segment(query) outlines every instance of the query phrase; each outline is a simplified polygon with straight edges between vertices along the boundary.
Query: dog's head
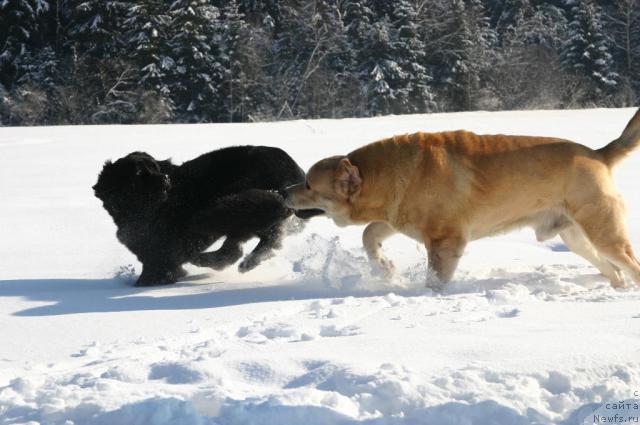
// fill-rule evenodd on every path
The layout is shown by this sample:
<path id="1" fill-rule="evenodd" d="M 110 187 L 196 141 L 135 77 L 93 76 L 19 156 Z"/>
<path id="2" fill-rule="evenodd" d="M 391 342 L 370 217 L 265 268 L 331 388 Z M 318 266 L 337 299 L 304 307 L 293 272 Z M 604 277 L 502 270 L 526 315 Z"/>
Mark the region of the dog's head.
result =
<path id="1" fill-rule="evenodd" d="M 320 161 L 311 167 L 306 176 L 306 182 L 288 187 L 285 192 L 286 202 L 288 206 L 296 210 L 321 209 L 340 226 L 351 224 L 351 209 L 361 190 L 362 180 L 358 168 L 345 156 L 334 156 Z"/>
<path id="2" fill-rule="evenodd" d="M 114 162 L 109 161 L 105 163 L 96 183 L 93 188 L 96 197 L 102 201 L 105 208 L 115 220 L 123 219 L 132 214 L 139 214 L 154 208 L 166 200 L 171 184 L 169 177 L 162 171 L 158 162 L 149 154 L 142 152 L 133 152 Z"/>

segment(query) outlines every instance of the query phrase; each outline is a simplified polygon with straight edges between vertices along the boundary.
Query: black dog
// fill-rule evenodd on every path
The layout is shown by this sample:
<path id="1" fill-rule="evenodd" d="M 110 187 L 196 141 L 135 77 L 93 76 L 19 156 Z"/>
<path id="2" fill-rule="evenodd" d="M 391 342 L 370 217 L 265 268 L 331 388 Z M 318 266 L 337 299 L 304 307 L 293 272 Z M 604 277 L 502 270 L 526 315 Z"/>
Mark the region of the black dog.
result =
<path id="1" fill-rule="evenodd" d="M 239 264 L 239 271 L 245 272 L 254 268 L 263 260 L 273 255 L 273 249 L 281 247 L 284 222 L 294 211 L 286 207 L 278 190 L 305 181 L 305 174 L 290 156 L 280 149 L 260 146 L 242 146 L 221 149 L 203 155 L 179 166 L 172 164 L 170 160 L 158 161 L 145 152 L 134 152 L 114 162 L 106 162 L 93 189 L 118 227 L 117 237 L 144 265 L 136 286 L 172 283 L 187 273 L 181 266 L 187 262 L 219 270 L 236 262 L 242 255 L 242 243 L 253 237 L 259 237 L 259 245 Z M 202 253 L 222 236 L 227 237 L 218 251 Z M 308 218 L 320 212 L 310 210 L 296 212 L 299 218 Z"/>

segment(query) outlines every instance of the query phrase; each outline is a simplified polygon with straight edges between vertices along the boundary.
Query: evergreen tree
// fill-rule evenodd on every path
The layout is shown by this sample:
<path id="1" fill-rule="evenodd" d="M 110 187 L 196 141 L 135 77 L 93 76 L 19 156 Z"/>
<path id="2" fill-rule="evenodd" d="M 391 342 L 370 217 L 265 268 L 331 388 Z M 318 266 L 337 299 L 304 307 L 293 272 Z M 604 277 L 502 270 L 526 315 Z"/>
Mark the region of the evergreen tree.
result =
<path id="1" fill-rule="evenodd" d="M 490 17 L 491 26 L 495 29 L 498 34 L 502 34 L 506 32 L 511 31 L 518 26 L 524 20 L 525 16 L 529 15 L 532 9 L 532 5 L 530 0 L 498 0 L 500 1 L 489 2 L 490 4 L 487 9 L 487 13 Z"/>
<path id="2" fill-rule="evenodd" d="M 0 83 L 7 88 L 11 88 L 20 68 L 20 57 L 27 51 L 27 47 L 34 34 L 36 27 L 36 15 L 38 7 L 41 3 L 34 0 L 2 0 L 0 3 Z"/>
<path id="3" fill-rule="evenodd" d="M 491 54 L 495 41 L 495 34 L 489 25 L 489 21 L 482 4 L 479 0 L 452 0 L 452 8 L 446 8 L 440 17 L 441 23 L 440 30 L 435 34 L 430 34 L 433 38 L 441 40 L 439 47 L 430 59 L 433 64 L 435 81 L 443 97 L 449 100 L 449 104 L 444 109 L 463 110 L 469 110 L 474 108 L 480 97 L 479 93 L 482 81 L 482 73 L 486 70 L 491 69 L 492 63 Z"/>
<path id="4" fill-rule="evenodd" d="M 220 37 L 220 44 L 221 50 L 220 61 L 224 69 L 224 84 L 222 88 L 223 108 L 229 118 L 229 122 L 238 121 L 243 121 L 247 114 L 247 108 L 251 101 L 251 95 L 247 87 L 248 83 L 244 67 L 251 58 L 246 56 L 241 43 L 242 38 L 246 36 L 247 26 L 244 20 L 244 14 L 241 13 L 236 0 L 229 0 L 222 8 L 222 25 Z"/>
<path id="5" fill-rule="evenodd" d="M 171 7 L 172 27 L 178 29 L 169 43 L 175 63 L 173 85 L 175 93 L 174 97 L 178 112 L 191 121 L 202 122 L 210 122 L 219 119 L 222 115 L 222 107 L 223 103 L 221 87 L 224 85 L 226 74 L 223 62 L 228 62 L 228 56 L 224 53 L 225 46 L 222 46 L 220 15 L 219 10 L 207 0 L 176 0 Z"/>
<path id="6" fill-rule="evenodd" d="M 58 84 L 60 84 L 59 76 L 60 74 L 60 61 L 54 50 L 50 47 L 46 47 L 39 50 L 35 50 L 26 52 L 22 59 L 22 68 L 23 73 L 17 82 L 20 85 L 29 84 L 34 85 L 44 90 L 50 95 L 54 93 Z"/>
<path id="7" fill-rule="evenodd" d="M 401 77 L 397 88 L 398 94 L 394 105 L 395 113 L 417 113 L 431 111 L 433 96 L 430 90 L 429 84 L 432 79 L 425 66 L 425 46 L 420 37 L 417 25 L 417 14 L 414 6 L 406 0 L 394 1 L 393 18 L 397 36 L 394 45 L 394 58 L 402 70 Z"/>
<path id="8" fill-rule="evenodd" d="M 594 83 L 595 90 L 592 99 L 596 100 L 603 96 L 610 95 L 618 88 L 619 76 L 615 71 L 611 53 L 611 47 L 607 38 L 603 31 L 603 18 L 599 7 L 589 0 L 572 3 L 571 14 L 569 26 L 569 38 L 563 47 L 563 64 L 577 74 L 585 76 Z"/>
<path id="9" fill-rule="evenodd" d="M 281 24 L 281 2 L 278 0 L 238 0 L 238 9 L 245 17 L 246 21 L 256 25 L 265 25 L 271 31 L 277 28 L 279 31 Z M 217 0 L 216 6 L 222 9 L 227 5 L 227 0 Z"/>
<path id="10" fill-rule="evenodd" d="M 387 114 L 392 113 L 394 101 L 396 100 L 396 88 L 403 72 L 399 65 L 393 59 L 393 45 L 391 24 L 388 17 L 374 23 L 370 35 L 370 43 L 369 48 L 371 69 L 370 74 L 368 108 L 369 112 L 373 115 Z"/>
<path id="11" fill-rule="evenodd" d="M 631 104 L 640 93 L 640 0 L 430 0 L 284 0 L 0 0 L 0 116 L 3 123 L 24 124 L 48 123 L 204 121 L 240 121 L 291 118 L 342 117 L 441 110 L 497 109 Z"/>
<path id="12" fill-rule="evenodd" d="M 274 68 L 273 66 L 275 100 L 277 104 L 277 117 L 292 116 L 299 116 L 308 117 L 313 116 L 313 96 L 309 96 L 309 83 L 311 78 L 322 67 L 326 52 L 327 32 L 323 27 L 316 3 L 306 2 L 302 0 L 294 0 L 281 7 L 282 27 L 275 35 L 273 50 Z"/>
<path id="13" fill-rule="evenodd" d="M 618 65 L 618 69 L 626 78 L 636 90 L 636 97 L 640 98 L 640 81 L 639 74 L 637 70 L 640 65 L 640 0 L 619 0 L 611 10 L 609 17 L 612 36 L 615 46 L 614 58 Z"/>
<path id="14" fill-rule="evenodd" d="M 74 24 L 68 32 L 77 49 L 87 55 L 97 59 L 110 58 L 124 47 L 122 32 L 123 24 L 126 14 L 132 2 L 128 1 L 96 0 L 72 0 L 71 20 Z"/>
<path id="15" fill-rule="evenodd" d="M 172 98 L 172 74 L 175 69 L 175 62 L 171 56 L 172 53 L 169 44 L 174 29 L 165 0 L 147 0 L 131 7 L 125 20 L 125 26 L 128 30 L 125 35 L 126 46 L 124 50 L 128 54 L 128 59 L 135 65 L 137 73 L 135 88 L 148 98 L 151 94 L 156 102 L 162 106 L 168 116 L 172 115 L 175 107 Z"/>
<path id="16" fill-rule="evenodd" d="M 316 12 L 314 22 L 314 29 L 315 37 L 318 41 L 319 54 L 318 69 L 312 74 L 308 84 L 309 94 L 305 101 L 310 103 L 312 117 L 320 117 L 326 114 L 331 117 L 340 116 L 348 111 L 352 114 L 358 101 L 353 99 L 358 97 L 358 88 L 354 76 L 351 72 L 351 48 L 346 26 L 343 20 L 345 9 L 339 0 L 317 0 L 316 5 Z"/>
<path id="17" fill-rule="evenodd" d="M 345 4 L 345 11 L 343 20 L 348 44 L 347 72 L 358 84 L 358 91 L 352 94 L 357 97 L 355 114 L 358 116 L 364 116 L 369 115 L 369 95 L 372 68 L 371 65 L 371 53 L 369 49 L 374 29 L 373 24 L 376 18 L 374 12 L 369 8 L 367 0 L 347 0 Z"/>

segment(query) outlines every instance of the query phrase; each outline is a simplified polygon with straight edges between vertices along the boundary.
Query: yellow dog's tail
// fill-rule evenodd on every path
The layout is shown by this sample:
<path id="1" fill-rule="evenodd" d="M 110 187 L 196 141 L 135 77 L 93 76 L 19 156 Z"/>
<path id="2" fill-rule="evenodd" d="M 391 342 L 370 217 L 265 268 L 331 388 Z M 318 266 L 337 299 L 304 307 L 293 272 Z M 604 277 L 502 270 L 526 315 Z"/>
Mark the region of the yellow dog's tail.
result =
<path id="1" fill-rule="evenodd" d="M 597 151 L 602 155 L 604 163 L 611 167 L 615 165 L 640 145 L 640 108 L 635 114 L 629 122 L 620 137 L 616 139 Z"/>

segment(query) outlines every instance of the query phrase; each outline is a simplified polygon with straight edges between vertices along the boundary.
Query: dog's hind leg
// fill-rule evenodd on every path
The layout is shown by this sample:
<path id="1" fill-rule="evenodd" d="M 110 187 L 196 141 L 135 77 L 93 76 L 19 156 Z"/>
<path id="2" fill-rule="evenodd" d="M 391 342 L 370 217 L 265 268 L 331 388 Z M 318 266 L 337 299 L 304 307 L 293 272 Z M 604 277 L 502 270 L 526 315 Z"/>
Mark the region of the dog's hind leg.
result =
<path id="1" fill-rule="evenodd" d="M 594 266 L 606 277 L 611 281 L 612 286 L 617 287 L 624 287 L 626 285 L 622 271 L 616 266 L 601 256 L 593 245 L 588 239 L 580 227 L 576 225 L 573 225 L 560 232 L 560 237 L 571 251 L 587 260 Z"/>
<path id="2" fill-rule="evenodd" d="M 625 207 L 621 197 L 615 193 L 602 191 L 590 197 L 589 202 L 585 202 L 581 205 L 570 205 L 572 217 L 581 228 L 600 256 L 627 273 L 636 284 L 640 284 L 640 264 L 635 257 L 629 240 L 624 218 Z M 618 280 L 612 279 L 612 286 L 619 286 L 623 283 Z"/>
<path id="3" fill-rule="evenodd" d="M 202 267 L 209 267 L 215 270 L 221 270 L 230 265 L 235 263 L 243 255 L 242 244 L 249 238 L 229 235 L 218 250 L 211 252 L 200 253 L 192 260 L 192 264 Z"/>
<path id="4" fill-rule="evenodd" d="M 248 254 L 238 266 L 238 270 L 243 273 L 247 272 L 255 268 L 262 262 L 274 256 L 274 250 L 281 248 L 283 235 L 284 235 L 283 224 L 281 223 L 263 232 L 257 232 L 257 236 L 260 238 L 259 242 L 251 253 Z"/>

